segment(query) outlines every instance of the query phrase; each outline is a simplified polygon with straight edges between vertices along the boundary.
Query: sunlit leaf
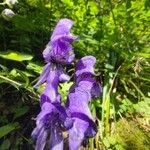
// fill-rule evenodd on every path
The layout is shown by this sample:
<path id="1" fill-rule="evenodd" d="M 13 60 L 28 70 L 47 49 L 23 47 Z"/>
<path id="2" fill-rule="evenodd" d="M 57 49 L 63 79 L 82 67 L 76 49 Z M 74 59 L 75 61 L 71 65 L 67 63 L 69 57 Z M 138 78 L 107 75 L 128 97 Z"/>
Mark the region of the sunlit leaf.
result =
<path id="1" fill-rule="evenodd" d="M 32 62 L 31 62 L 27 65 L 27 69 L 32 70 L 37 73 L 41 73 L 43 68 L 44 67 L 40 65 Z"/>
<path id="2" fill-rule="evenodd" d="M 8 52 L 0 52 L 0 57 L 2 58 L 11 60 L 16 61 L 21 61 L 19 62 L 23 61 L 27 60 L 25 61 L 30 60 L 34 57 L 31 55 L 17 52 L 10 51 Z"/>

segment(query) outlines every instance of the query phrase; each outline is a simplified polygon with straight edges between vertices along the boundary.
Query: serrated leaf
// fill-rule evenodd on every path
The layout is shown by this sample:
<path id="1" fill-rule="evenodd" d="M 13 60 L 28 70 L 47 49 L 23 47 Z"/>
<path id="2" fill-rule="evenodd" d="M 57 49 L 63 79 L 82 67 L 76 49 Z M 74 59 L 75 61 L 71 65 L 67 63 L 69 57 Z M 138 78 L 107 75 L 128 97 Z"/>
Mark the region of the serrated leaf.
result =
<path id="1" fill-rule="evenodd" d="M 7 124 L 7 125 L 0 127 L 0 138 L 1 138 L 6 135 L 13 131 L 14 130 L 19 128 L 19 124 L 17 122 L 15 123 Z"/>
<path id="2" fill-rule="evenodd" d="M 6 51 L 8 52 L 0 52 L 0 57 L 6 59 L 12 60 L 15 61 L 19 61 L 19 62 L 23 61 L 27 60 L 25 61 L 30 60 L 34 57 L 33 56 L 28 54 L 16 52 L 10 51 Z"/>

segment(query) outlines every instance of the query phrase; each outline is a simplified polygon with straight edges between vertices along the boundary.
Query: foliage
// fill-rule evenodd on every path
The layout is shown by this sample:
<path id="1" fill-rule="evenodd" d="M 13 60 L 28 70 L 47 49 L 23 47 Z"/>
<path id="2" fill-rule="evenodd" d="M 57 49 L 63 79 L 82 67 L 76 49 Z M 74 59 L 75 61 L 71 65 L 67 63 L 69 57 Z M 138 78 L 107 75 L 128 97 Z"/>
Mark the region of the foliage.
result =
<path id="1" fill-rule="evenodd" d="M 3 3 L 0 6 L 1 13 L 6 8 L 10 8 L 16 14 L 12 19 L 5 19 L 1 14 L 0 31 L 1 35 L 0 42 L 0 91 L 0 124 L 1 128 L 8 131 L 1 136 L 0 143 L 5 149 L 15 148 L 30 149 L 34 147 L 30 137 L 31 132 L 35 125 L 34 118 L 39 111 L 38 100 L 38 96 L 42 90 L 37 90 L 33 88 L 38 76 L 41 71 L 41 67 L 44 66 L 42 58 L 42 52 L 48 42 L 52 30 L 57 21 L 61 18 L 67 17 L 75 21 L 75 26 L 72 31 L 77 35 L 80 35 L 80 42 L 73 44 L 77 59 L 85 55 L 94 55 L 97 59 L 96 71 L 100 72 L 97 79 L 102 84 L 103 92 L 101 99 L 95 100 L 91 103 L 91 109 L 95 115 L 99 127 L 99 131 L 95 139 L 91 139 L 89 146 L 93 149 L 106 149 L 106 145 L 115 145 L 113 141 L 105 139 L 112 136 L 114 124 L 117 124 L 119 118 L 124 117 L 134 121 L 142 128 L 143 132 L 149 133 L 150 129 L 150 119 L 149 106 L 150 95 L 149 88 L 150 80 L 149 75 L 150 59 L 150 35 L 149 21 L 150 15 L 150 5 L 149 0 L 92 0 L 85 1 L 79 0 L 74 1 L 70 0 L 51 1 L 47 0 L 21 0 L 13 6 Z M 63 93 L 64 101 L 66 98 L 65 92 L 71 85 L 70 82 L 59 89 Z M 70 77 L 73 74 L 72 65 L 66 68 L 70 73 Z M 120 150 L 124 145 L 121 139 L 117 144 Z M 130 121 L 126 121 L 125 124 L 129 123 L 130 127 Z M 15 129 L 16 122 L 18 126 Z M 120 127 L 119 131 L 124 128 Z M 116 149 L 108 146 L 111 149 Z"/>

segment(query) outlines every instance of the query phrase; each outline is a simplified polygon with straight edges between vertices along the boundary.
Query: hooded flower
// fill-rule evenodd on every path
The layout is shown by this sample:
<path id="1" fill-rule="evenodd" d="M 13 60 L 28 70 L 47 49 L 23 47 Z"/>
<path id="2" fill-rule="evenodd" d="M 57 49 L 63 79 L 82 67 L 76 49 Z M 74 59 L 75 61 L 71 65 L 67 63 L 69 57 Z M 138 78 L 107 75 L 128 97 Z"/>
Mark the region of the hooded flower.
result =
<path id="1" fill-rule="evenodd" d="M 34 87 L 36 87 L 46 82 L 46 87 L 44 91 L 44 93 L 49 94 L 47 95 L 51 95 L 50 97 L 51 101 L 54 101 L 58 93 L 58 88 L 59 82 L 65 82 L 70 80 L 70 78 L 64 71 L 64 70 L 61 65 L 49 62 L 49 63 L 46 64 L 40 76 L 38 81 Z M 52 92 L 49 92 L 50 91 Z"/>
<path id="2" fill-rule="evenodd" d="M 69 80 L 70 78 L 64 71 L 62 65 L 66 64 L 70 64 L 73 60 L 74 59 L 74 55 L 72 50 L 71 43 L 77 38 L 70 34 L 70 30 L 73 24 L 72 20 L 66 19 L 61 19 L 58 23 L 52 35 L 51 40 L 46 48 L 43 53 L 44 58 L 47 63 L 44 68 L 42 72 L 38 81 L 35 86 L 36 87 L 46 82 L 46 86 L 43 92 L 40 97 L 41 112 L 39 114 L 36 119 L 36 127 L 32 133 L 32 137 L 36 140 L 36 150 L 43 150 L 45 146 L 47 141 L 49 142 L 49 148 L 52 150 L 62 150 L 63 148 L 63 143 L 62 130 L 61 132 L 62 127 L 68 130 L 72 127 L 73 123 L 71 116 L 65 109 L 61 104 L 61 96 L 58 92 L 58 87 L 60 82 L 64 82 Z"/>
<path id="3" fill-rule="evenodd" d="M 91 56 L 85 56 L 76 64 L 75 73 L 75 85 L 70 89 L 69 93 L 66 107 L 68 111 L 70 111 L 72 117 L 74 121 L 73 127 L 69 130 L 69 144 L 70 150 L 78 150 L 83 140 L 87 138 L 95 136 L 97 131 L 96 126 L 93 120 L 94 120 L 91 113 L 89 108 L 88 105 L 92 97 L 96 97 L 100 95 L 101 89 L 100 85 L 94 80 L 92 76 L 93 76 L 94 72 L 94 68 L 93 68 L 96 62 L 96 61 L 95 57 Z"/>
<path id="4" fill-rule="evenodd" d="M 91 56 L 86 56 L 84 57 L 80 60 L 78 62 L 75 67 L 75 78 L 79 77 L 79 76 L 84 74 L 85 76 L 85 74 L 88 75 L 94 75 L 95 74 L 94 71 L 94 66 L 96 62 L 96 61 L 95 57 Z"/>
<path id="5" fill-rule="evenodd" d="M 59 69 L 60 66 L 52 64 L 48 64 L 44 69 L 48 67 L 50 68 L 48 73 L 46 73 L 46 86 L 43 92 L 40 97 L 41 111 L 37 117 L 36 120 L 36 127 L 32 133 L 32 137 L 36 140 L 36 150 L 43 150 L 46 144 L 46 141 L 49 141 L 49 146 L 50 150 L 55 150 L 60 149 L 58 150 L 63 150 L 63 140 L 62 133 L 61 129 L 62 127 L 68 130 L 69 129 L 71 128 L 73 124 L 73 120 L 71 119 L 71 115 L 67 112 L 63 106 L 61 106 L 61 96 L 58 92 L 58 86 L 60 81 L 64 81 L 66 78 L 62 77 L 62 73 L 60 67 Z"/>
<path id="6" fill-rule="evenodd" d="M 45 50 L 43 52 L 43 57 L 44 57 L 46 62 L 53 61 L 51 62 L 56 62 L 62 64 L 69 64 L 73 61 L 75 56 L 73 52 L 71 43 L 76 40 L 77 40 L 78 37 L 77 36 L 73 36 L 70 32 L 71 28 L 73 25 L 73 21 L 72 21 L 68 19 L 61 19 L 58 23 L 51 37 L 50 41 L 47 46 Z"/>
<path id="7" fill-rule="evenodd" d="M 71 28 L 73 25 L 73 21 L 68 19 L 61 19 L 57 24 L 54 30 L 49 43 L 48 44 L 46 48 L 43 52 L 43 56 L 47 64 L 44 68 L 41 75 L 40 76 L 39 80 L 35 86 L 36 87 L 41 84 L 47 81 L 47 79 L 51 71 L 51 68 L 54 68 L 56 65 L 57 63 L 57 69 L 59 69 L 59 73 L 61 73 L 60 80 L 61 81 L 67 81 L 70 79 L 68 75 L 65 74 L 63 69 L 62 66 L 62 65 L 66 64 L 70 64 L 74 59 L 75 56 L 73 52 L 71 43 L 77 39 L 78 38 L 77 36 L 73 36 L 70 32 Z"/>
<path id="8" fill-rule="evenodd" d="M 73 123 L 72 120 L 68 115 L 63 107 L 58 103 L 57 102 L 53 103 L 46 102 L 42 105 L 41 110 L 41 111 L 37 117 L 36 123 L 36 127 L 33 131 L 32 134 L 32 138 L 36 140 L 36 150 L 43 150 L 45 146 L 47 141 L 49 142 L 49 146 L 50 150 L 63 150 L 63 140 L 61 128 L 63 127 L 63 128 L 67 129 L 71 128 Z"/>

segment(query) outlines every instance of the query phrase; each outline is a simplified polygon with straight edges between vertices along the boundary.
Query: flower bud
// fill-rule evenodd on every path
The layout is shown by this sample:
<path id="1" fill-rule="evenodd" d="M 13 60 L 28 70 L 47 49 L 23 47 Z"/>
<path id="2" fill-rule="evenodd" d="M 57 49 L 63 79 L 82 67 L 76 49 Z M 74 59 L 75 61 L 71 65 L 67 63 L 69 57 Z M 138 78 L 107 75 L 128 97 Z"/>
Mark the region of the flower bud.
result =
<path id="1" fill-rule="evenodd" d="M 10 9 L 6 9 L 8 8 L 4 9 L 2 12 L 2 17 L 3 15 L 4 19 L 9 20 L 13 17 L 14 17 L 15 13 Z"/>
<path id="2" fill-rule="evenodd" d="M 6 0 L 5 3 L 11 8 L 16 4 L 18 3 L 18 0 Z"/>

